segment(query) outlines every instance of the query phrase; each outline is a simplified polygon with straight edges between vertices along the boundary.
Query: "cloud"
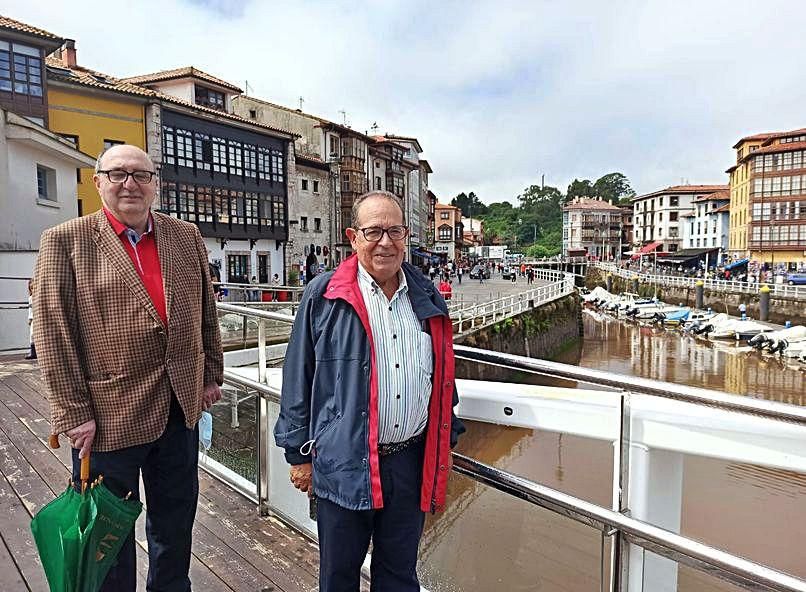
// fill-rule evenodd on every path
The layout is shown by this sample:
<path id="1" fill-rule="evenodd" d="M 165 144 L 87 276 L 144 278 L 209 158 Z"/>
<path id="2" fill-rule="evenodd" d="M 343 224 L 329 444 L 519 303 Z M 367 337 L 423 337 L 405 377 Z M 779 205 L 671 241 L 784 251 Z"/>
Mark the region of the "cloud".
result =
<path id="1" fill-rule="evenodd" d="M 341 122 L 343 109 L 350 124 L 364 132 L 377 120 L 381 131 L 418 136 L 435 171 L 430 184 L 443 201 L 462 191 L 475 191 L 485 201 L 510 200 L 545 173 L 547 182 L 564 189 L 573 178 L 595 178 L 615 170 L 625 173 L 640 193 L 688 180 L 692 182 L 726 182 L 724 171 L 735 159 L 731 147 L 740 136 L 761 131 L 806 127 L 803 109 L 806 81 L 799 75 L 806 39 L 792 28 L 806 17 L 806 4 L 776 0 L 760 3 L 747 0 L 602 2 L 593 0 L 559 3 L 546 0 L 442 2 L 387 0 L 363 4 L 344 1 L 252 2 L 231 3 L 224 0 L 145 0 L 133 3 L 92 0 L 63 6 L 43 1 L 7 0 L 2 13 L 77 40 L 80 63 L 117 75 L 131 75 L 191 64 L 243 87 L 247 80 L 253 95 L 294 107 L 303 96 L 305 110 Z"/>

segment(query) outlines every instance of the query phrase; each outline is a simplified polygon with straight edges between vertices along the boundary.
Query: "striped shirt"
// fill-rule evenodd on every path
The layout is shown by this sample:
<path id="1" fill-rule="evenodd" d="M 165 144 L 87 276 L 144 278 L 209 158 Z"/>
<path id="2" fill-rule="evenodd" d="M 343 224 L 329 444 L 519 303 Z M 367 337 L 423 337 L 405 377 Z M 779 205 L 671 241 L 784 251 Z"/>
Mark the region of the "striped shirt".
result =
<path id="1" fill-rule="evenodd" d="M 408 287 L 404 272 L 398 271 L 400 286 L 390 300 L 359 262 L 358 269 L 358 281 L 368 315 L 375 346 L 375 360 L 378 378 L 378 443 L 402 442 L 421 433 L 425 427 L 428 416 L 428 408 L 432 387 L 433 355 L 430 335 L 422 330 L 422 326 L 413 309 L 408 294 Z"/>

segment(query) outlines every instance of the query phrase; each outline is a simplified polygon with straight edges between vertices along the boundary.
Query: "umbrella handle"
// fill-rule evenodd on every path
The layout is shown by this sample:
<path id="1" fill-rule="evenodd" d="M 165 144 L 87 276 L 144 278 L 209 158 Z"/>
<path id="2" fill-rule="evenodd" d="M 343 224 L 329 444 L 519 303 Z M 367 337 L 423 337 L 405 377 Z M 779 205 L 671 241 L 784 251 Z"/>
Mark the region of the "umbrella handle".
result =
<path id="1" fill-rule="evenodd" d="M 89 479 L 90 471 L 90 452 L 81 460 L 80 473 L 80 479 L 82 483 L 82 491 L 84 490 Z M 49 437 L 49 446 L 53 449 L 61 448 L 57 434 L 51 434 Z"/>

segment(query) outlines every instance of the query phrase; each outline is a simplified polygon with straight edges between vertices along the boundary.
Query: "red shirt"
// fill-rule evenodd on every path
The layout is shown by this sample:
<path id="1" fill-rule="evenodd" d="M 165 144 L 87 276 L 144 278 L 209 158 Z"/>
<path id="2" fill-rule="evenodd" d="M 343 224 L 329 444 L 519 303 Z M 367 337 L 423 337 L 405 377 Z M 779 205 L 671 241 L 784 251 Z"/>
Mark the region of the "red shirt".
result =
<path id="1" fill-rule="evenodd" d="M 165 297 L 161 269 L 154 232 L 153 217 L 149 215 L 147 231 L 138 237 L 136 232 L 116 219 L 113 214 L 104 207 L 104 212 L 113 229 L 120 239 L 157 311 L 164 324 L 167 326 L 167 315 Z"/>

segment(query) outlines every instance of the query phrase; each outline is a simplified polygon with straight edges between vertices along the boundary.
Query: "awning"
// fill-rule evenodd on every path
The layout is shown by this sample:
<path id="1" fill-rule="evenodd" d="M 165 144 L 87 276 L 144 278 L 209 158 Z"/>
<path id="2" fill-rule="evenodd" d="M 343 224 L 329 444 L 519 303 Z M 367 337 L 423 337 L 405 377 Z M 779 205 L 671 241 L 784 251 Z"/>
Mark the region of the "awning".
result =
<path id="1" fill-rule="evenodd" d="M 640 249 L 634 254 L 633 254 L 631 258 L 632 260 L 639 259 L 643 255 L 649 254 L 655 250 L 660 246 L 661 246 L 662 242 L 653 242 L 644 246 Z"/>
<path id="2" fill-rule="evenodd" d="M 739 267 L 744 266 L 748 264 L 750 260 L 749 258 L 745 258 L 732 263 L 725 266 L 724 270 L 732 270 Z"/>
<path id="3" fill-rule="evenodd" d="M 704 260 L 706 254 L 715 253 L 719 251 L 719 248 L 694 248 L 692 249 L 685 249 L 672 253 L 667 254 L 662 257 L 658 257 L 657 263 L 662 264 L 682 264 L 694 260 Z"/>

